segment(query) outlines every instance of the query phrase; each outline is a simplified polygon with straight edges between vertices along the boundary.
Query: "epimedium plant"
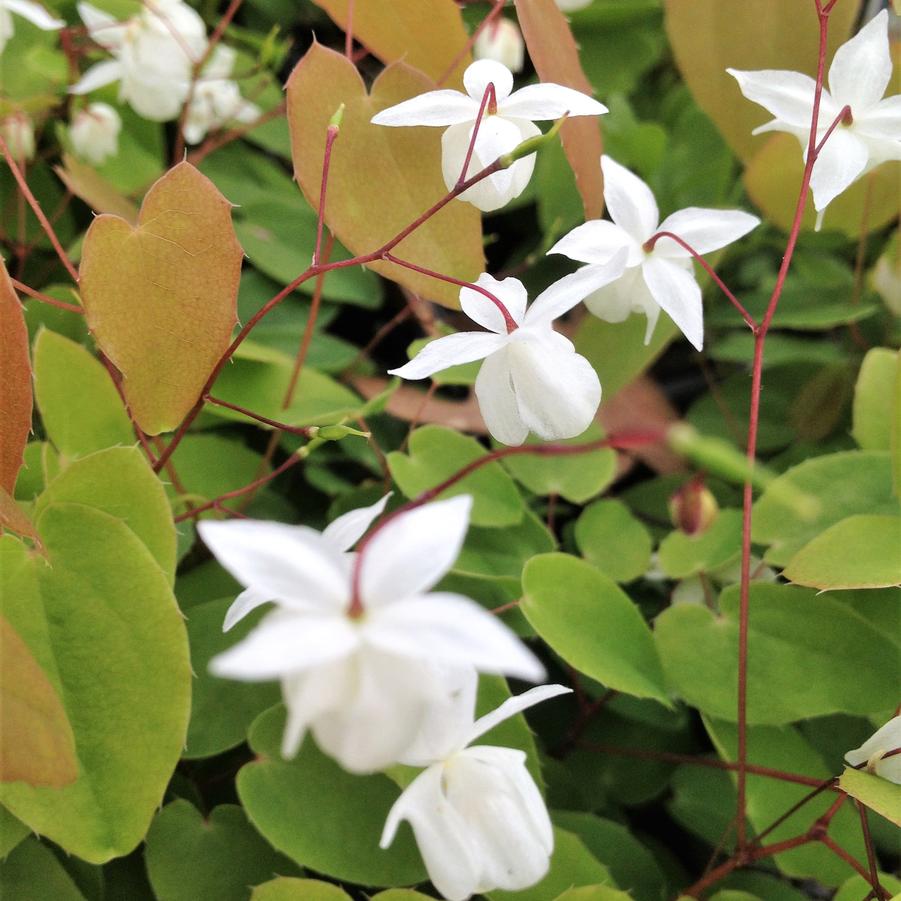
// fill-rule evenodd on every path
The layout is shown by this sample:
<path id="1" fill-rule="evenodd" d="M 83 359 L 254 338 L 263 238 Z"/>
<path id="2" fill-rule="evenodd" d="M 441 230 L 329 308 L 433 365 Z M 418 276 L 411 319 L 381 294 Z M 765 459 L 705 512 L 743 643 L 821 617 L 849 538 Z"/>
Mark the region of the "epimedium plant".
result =
<path id="1" fill-rule="evenodd" d="M 278 94 L 287 42 L 275 28 L 286 12 L 269 0 L 232 0 L 220 17 L 181 1 L 44 7 L 26 0 L 0 0 L 3 237 L 2 524 L 0 879 L 12 897 L 497 899 L 797 898 L 812 884 L 849 897 L 888 898 L 897 890 L 901 718 L 897 715 L 901 378 L 897 350 L 897 238 L 891 246 L 901 135 L 886 9 L 862 20 L 852 1 L 595 3 L 324 0 L 292 12 L 304 48 Z M 786 132 L 803 146 L 747 144 L 754 122 L 729 77 L 776 118 L 756 132 Z M 35 136 L 33 124 L 64 108 L 70 125 Z M 537 77 L 513 86 L 521 62 L 523 37 Z M 679 396 L 680 372 L 701 368 L 703 380 Z M 74 196 L 101 215 L 89 222 L 70 208 Z M 735 39 L 746 20 L 771 40 Z M 400 310 L 379 325 L 381 291 Z M 664 57 L 663 25 L 686 89 Z M 432 382 L 426 392 L 388 376 Z"/>

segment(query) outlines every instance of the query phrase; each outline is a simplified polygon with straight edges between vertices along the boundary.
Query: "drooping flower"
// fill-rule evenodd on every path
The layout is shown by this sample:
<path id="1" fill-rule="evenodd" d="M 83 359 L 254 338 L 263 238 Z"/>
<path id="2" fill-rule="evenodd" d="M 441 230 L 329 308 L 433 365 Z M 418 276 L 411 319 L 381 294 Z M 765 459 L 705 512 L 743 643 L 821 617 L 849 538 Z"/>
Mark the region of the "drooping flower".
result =
<path id="1" fill-rule="evenodd" d="M 409 379 L 422 379 L 451 366 L 484 359 L 475 383 L 475 393 L 488 430 L 499 441 L 508 445 L 521 445 L 530 431 L 547 440 L 571 438 L 583 433 L 592 421 L 600 401 L 601 388 L 597 374 L 585 358 L 575 352 L 573 343 L 553 329 L 552 321 L 575 305 L 584 295 L 621 274 L 626 253 L 620 253 L 604 266 L 592 267 L 592 272 L 577 272 L 548 287 L 527 309 L 527 291 L 519 280 L 509 277 L 500 282 L 484 272 L 474 284 L 498 299 L 505 306 L 510 322 L 489 297 L 469 287 L 460 290 L 461 307 L 469 318 L 489 331 L 459 332 L 430 342 L 408 363 L 388 373 Z"/>
<path id="2" fill-rule="evenodd" d="M 1 55 L 8 41 L 13 37 L 15 29 L 13 14 L 20 16 L 43 31 L 57 30 L 65 26 L 65 21 L 52 16 L 38 3 L 31 0 L 0 0 L 0 53 Z"/>
<path id="3" fill-rule="evenodd" d="M 525 47 L 523 37 L 517 24 L 511 20 L 503 17 L 498 17 L 489 23 L 479 34 L 473 46 L 474 59 L 487 59 L 500 63 L 512 72 L 520 72 L 524 64 Z"/>
<path id="4" fill-rule="evenodd" d="M 475 671 L 513 675 L 535 681 L 543 678 L 543 666 L 511 631 L 473 600 L 451 592 L 427 592 L 451 567 L 459 552 L 468 524 L 471 496 L 460 496 L 413 509 L 397 516 L 372 535 L 360 558 L 341 551 L 367 514 L 341 524 L 342 536 L 328 539 L 309 527 L 247 520 L 199 523 L 199 534 L 221 564 L 259 600 L 264 596 L 277 604 L 242 641 L 211 661 L 210 670 L 217 675 L 247 681 L 280 680 L 288 717 L 281 751 L 286 758 L 295 755 L 309 727 L 320 747 L 350 771 L 360 773 L 377 771 L 397 762 L 432 718 L 453 705 L 454 699 L 473 680 Z"/>
<path id="5" fill-rule="evenodd" d="M 523 141 L 542 133 L 533 122 L 558 118 L 569 112 L 569 116 L 599 115 L 608 111 L 606 107 L 581 92 L 551 83 L 529 85 L 512 93 L 513 75 L 507 67 L 497 62 L 485 59 L 474 62 L 465 71 L 463 79 L 467 93 L 446 89 L 425 93 L 384 110 L 373 117 L 372 123 L 389 126 L 424 126 L 447 127 L 442 139 L 442 171 L 449 191 L 453 188 L 461 174 L 483 99 L 489 86 L 493 86 L 495 103 L 487 106 L 478 131 L 467 175 L 473 175 L 516 147 Z M 534 169 L 535 156 L 534 152 L 477 183 L 458 196 L 485 212 L 498 209 L 524 191 Z"/>
<path id="6" fill-rule="evenodd" d="M 554 843 L 552 828 L 545 803 L 525 765 L 526 753 L 512 748 L 469 745 L 504 720 L 541 701 L 571 691 L 560 685 L 545 685 L 509 699 L 497 709 L 473 723 L 474 702 L 470 701 L 468 721 L 461 730 L 443 733 L 443 748 L 435 744 L 433 756 L 404 762 L 428 767 L 403 791 L 389 813 L 380 843 L 384 849 L 391 845 L 402 820 L 409 821 L 432 883 L 448 901 L 464 901 L 474 894 L 500 889 L 514 892 L 535 884 L 546 874 Z"/>
<path id="7" fill-rule="evenodd" d="M 846 762 L 853 766 L 858 767 L 864 764 L 867 771 L 896 784 L 901 785 L 901 754 L 886 755 L 890 752 L 901 748 L 901 716 L 895 716 L 880 728 L 860 747 L 846 753 L 845 758 Z"/>
<path id="8" fill-rule="evenodd" d="M 33 159 L 36 148 L 34 129 L 34 125 L 30 117 L 26 113 L 18 111 L 13 113 L 0 121 L 0 133 L 5 141 L 14 160 L 21 162 Z"/>
<path id="9" fill-rule="evenodd" d="M 627 257 L 625 269 L 619 277 L 584 298 L 587 307 L 600 318 L 612 322 L 622 322 L 634 311 L 647 315 L 646 344 L 650 341 L 661 309 L 669 315 L 693 346 L 700 350 L 703 345 L 703 314 L 701 290 L 693 274 L 691 253 L 675 241 L 664 237 L 649 245 L 654 234 L 665 231 L 675 234 L 701 254 L 717 250 L 745 235 L 760 223 L 758 218 L 742 211 L 687 208 L 672 214 L 661 223 L 657 204 L 649 186 L 607 155 L 601 161 L 604 178 L 604 196 L 607 209 L 613 221 L 592 220 L 577 227 L 553 246 L 548 253 L 559 253 L 589 265 L 578 271 L 583 272 L 607 265 L 613 255 L 626 249 Z"/>
<path id="10" fill-rule="evenodd" d="M 76 94 L 85 94 L 110 83 L 120 82 L 119 99 L 129 103 L 141 117 L 156 121 L 167 121 L 177 117 L 189 93 L 194 64 L 202 57 L 207 45 L 206 29 L 202 19 L 197 12 L 181 0 L 155 0 L 130 19 L 120 22 L 86 2 L 78 3 L 78 10 L 93 40 L 112 54 L 114 58 L 93 65 L 69 91 Z"/>
<path id="11" fill-rule="evenodd" d="M 220 43 L 215 49 L 193 89 L 183 130 L 186 141 L 192 144 L 200 143 L 210 130 L 219 128 L 231 121 L 246 123 L 254 121 L 260 114 L 259 108 L 242 97 L 237 83 L 230 78 L 236 57 L 235 50 Z"/>
<path id="12" fill-rule="evenodd" d="M 847 106 L 850 110 L 826 141 L 813 167 L 810 184 L 816 210 L 822 213 L 830 202 L 863 175 L 885 161 L 901 159 L 901 95 L 884 96 L 892 75 L 888 30 L 888 11 L 883 9 L 857 34 L 836 51 L 828 75 L 828 89 L 823 89 L 818 117 L 817 142 Z M 780 131 L 795 135 L 802 144 L 806 160 L 816 83 L 810 76 L 791 71 L 777 70 L 743 71 L 726 69 L 737 81 L 744 96 L 766 108 L 776 118 L 756 129 L 754 133 Z"/>
<path id="13" fill-rule="evenodd" d="M 82 159 L 94 165 L 100 165 L 108 158 L 116 155 L 118 151 L 118 137 L 122 123 L 118 112 L 107 103 L 95 102 L 76 113 L 69 130 L 69 134 L 75 154 Z"/>

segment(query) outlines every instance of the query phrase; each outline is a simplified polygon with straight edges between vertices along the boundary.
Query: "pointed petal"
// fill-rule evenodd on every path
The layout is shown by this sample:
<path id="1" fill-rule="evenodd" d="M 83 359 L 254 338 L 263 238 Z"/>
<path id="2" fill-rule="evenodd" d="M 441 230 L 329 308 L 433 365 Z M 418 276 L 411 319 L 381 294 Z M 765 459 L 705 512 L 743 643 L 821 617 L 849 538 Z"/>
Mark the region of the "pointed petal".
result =
<path id="1" fill-rule="evenodd" d="M 601 161 L 604 178 L 604 196 L 607 208 L 614 222 L 619 226 L 635 241 L 641 245 L 653 234 L 659 221 L 659 211 L 652 192 L 642 180 L 605 154 Z"/>
<path id="2" fill-rule="evenodd" d="M 223 567 L 246 587 L 253 587 L 271 599 L 337 608 L 344 604 L 349 594 L 349 581 L 342 555 L 323 541 L 319 533 L 306 527 L 251 520 L 234 520 L 226 522 L 207 520 L 198 524 L 198 531 L 202 539 Z"/>
<path id="3" fill-rule="evenodd" d="M 486 358 L 478 374 L 474 387 L 481 414 L 492 437 L 504 444 L 511 446 L 517 446 L 523 443 L 528 434 L 528 428 L 522 420 L 511 381 L 507 351 L 503 348 Z"/>
<path id="4" fill-rule="evenodd" d="M 510 315 L 518 325 L 522 322 L 527 303 L 527 291 L 520 280 L 508 277 L 502 280 L 497 280 L 487 273 L 482 273 L 474 283 L 496 297 L 506 308 Z M 503 315 L 496 305 L 483 294 L 469 288 L 462 288 L 460 294 L 460 303 L 463 310 L 471 320 L 495 333 L 507 335 L 507 328 Z"/>
<path id="5" fill-rule="evenodd" d="M 365 630 L 365 642 L 396 654 L 436 660 L 458 665 L 471 665 L 480 672 L 509 675 L 533 681 L 540 681 L 545 675 L 544 667 L 508 627 L 474 601 L 461 595 L 445 592 L 436 592 L 424 596 L 410 597 L 385 607 L 372 614 Z"/>
<path id="6" fill-rule="evenodd" d="M 463 77 L 464 86 L 471 100 L 480 105 L 489 83 L 494 85 L 495 97 L 498 104 L 508 97 L 513 86 L 513 76 L 509 69 L 501 63 L 491 60 L 484 59 L 475 61 L 465 71 Z"/>
<path id="7" fill-rule="evenodd" d="M 338 517 L 322 531 L 322 537 L 340 552 L 348 551 L 363 535 L 372 523 L 383 511 L 393 492 L 389 492 L 373 505 L 363 508 L 352 510 Z"/>
<path id="8" fill-rule="evenodd" d="M 345 706 L 351 691 L 355 666 L 355 657 L 345 657 L 282 679 L 282 692 L 287 715 L 281 750 L 282 757 L 287 760 L 295 756 L 300 747 L 307 729 L 314 720 L 331 710 L 340 709 Z"/>
<path id="9" fill-rule="evenodd" d="M 222 628 L 223 632 L 227 632 L 242 619 L 259 606 L 274 600 L 266 593 L 255 588 L 247 588 L 238 596 L 226 612 Z"/>
<path id="10" fill-rule="evenodd" d="M 851 765 L 856 767 L 866 763 L 875 753 L 889 751 L 901 746 L 901 715 L 892 718 L 881 727 L 859 747 L 846 753 L 845 760 Z"/>
<path id="11" fill-rule="evenodd" d="M 381 111 L 370 120 L 372 124 L 388 126 L 449 126 L 474 121 L 478 112 L 478 105 L 459 91 L 451 90 L 438 90 L 419 95 Z"/>
<path id="12" fill-rule="evenodd" d="M 24 18 L 42 30 L 56 30 L 66 26 L 65 21 L 52 16 L 39 4 L 30 0 L 5 0 L 4 4 L 7 10 Z"/>
<path id="13" fill-rule="evenodd" d="M 606 263 L 589 265 L 555 282 L 537 297 L 528 310 L 524 321 L 528 326 L 549 325 L 552 321 L 570 310 L 587 296 L 598 289 L 621 277 L 626 267 L 626 263 L 629 253 L 628 248 L 622 247 Z"/>
<path id="14" fill-rule="evenodd" d="M 122 46 L 125 36 L 126 26 L 107 13 L 86 2 L 79 2 L 77 6 L 78 13 L 87 28 L 92 39 L 101 46 L 109 50 L 114 50 Z"/>
<path id="15" fill-rule="evenodd" d="M 77 83 L 69 88 L 69 93 L 78 95 L 85 94 L 122 79 L 122 66 L 118 60 L 108 60 L 93 65 L 85 72 Z"/>
<path id="16" fill-rule="evenodd" d="M 506 342 L 506 336 L 485 332 L 461 332 L 437 339 L 426 344 L 413 359 L 403 366 L 388 371 L 389 374 L 412 380 L 424 378 L 455 365 L 471 362 L 486 357 L 501 348 Z"/>
<path id="17" fill-rule="evenodd" d="M 497 106 L 500 114 L 507 117 L 534 120 L 545 120 L 556 119 L 567 113 L 571 116 L 601 115 L 609 111 L 606 107 L 586 94 L 573 89 L 550 83 L 543 83 L 526 86 L 518 90 Z"/>
<path id="18" fill-rule="evenodd" d="M 479 718 L 474 724 L 471 731 L 466 740 L 466 745 L 471 744 L 477 739 L 488 732 L 500 723 L 533 706 L 551 698 L 564 694 L 571 693 L 573 689 L 560 685 L 543 685 L 531 689 L 519 695 L 509 698 L 493 711 Z"/>
<path id="19" fill-rule="evenodd" d="M 898 145 L 901 132 L 901 94 L 886 98 L 863 115 L 854 119 L 854 131 L 863 137 L 881 139 Z"/>
<path id="20" fill-rule="evenodd" d="M 367 608 L 396 603 L 415 596 L 434 585 L 451 567 L 459 554 L 468 527 L 472 500 L 471 495 L 459 495 L 449 499 L 433 502 L 398 515 L 374 534 L 363 552 L 361 579 L 362 600 Z"/>
<path id="21" fill-rule="evenodd" d="M 666 218 L 658 227 L 659 232 L 667 231 L 676 234 L 690 245 L 699 254 L 705 254 L 721 248 L 741 238 L 761 223 L 756 216 L 737 210 L 719 210 L 690 207 L 674 213 Z M 689 257 L 692 255 L 676 242 L 662 237 L 655 245 L 654 253 L 663 257 Z"/>
<path id="22" fill-rule="evenodd" d="M 214 675 L 247 681 L 265 681 L 300 672 L 348 656 L 359 646 L 359 632 L 346 617 L 339 615 L 305 615 L 292 611 L 276 610 L 266 616 L 244 640 L 210 660 L 209 669 Z"/>
<path id="23" fill-rule="evenodd" d="M 852 110 L 852 115 L 858 111 L 862 113 L 877 103 L 883 97 L 892 76 L 892 64 L 889 47 L 888 26 L 888 11 L 884 9 L 861 29 L 859 33 L 837 49 L 829 71 L 829 86 L 832 96 L 839 107 L 849 105 Z"/>
<path id="24" fill-rule="evenodd" d="M 831 134 L 822 148 L 813 168 L 810 181 L 810 187 L 814 197 L 814 205 L 818 212 L 824 210 L 828 204 L 851 185 L 863 172 L 867 164 L 869 154 L 866 144 L 849 129 L 838 128 Z"/>
<path id="25" fill-rule="evenodd" d="M 727 72 L 735 78 L 743 95 L 748 99 L 762 106 L 774 115 L 780 122 L 795 128 L 809 129 L 812 116 L 812 107 L 816 84 L 809 76 L 792 71 L 782 70 L 741 71 L 729 68 Z M 823 106 L 820 115 L 828 123 L 832 117 Z M 829 94 L 824 92 L 822 102 L 832 110 Z"/>
<path id="26" fill-rule="evenodd" d="M 693 346 L 700 351 L 703 346 L 703 309 L 701 291 L 692 272 L 682 268 L 673 261 L 657 258 L 651 254 L 641 266 L 643 277 L 648 289 L 656 302 L 670 317 Z"/>
<path id="27" fill-rule="evenodd" d="M 643 257 L 640 246 L 625 230 L 612 222 L 604 220 L 591 220 L 576 227 L 552 246 L 548 253 L 562 254 L 573 260 L 590 264 L 599 264 L 608 262 L 618 251 L 625 247 L 630 251 L 630 264 L 636 264 Z"/>

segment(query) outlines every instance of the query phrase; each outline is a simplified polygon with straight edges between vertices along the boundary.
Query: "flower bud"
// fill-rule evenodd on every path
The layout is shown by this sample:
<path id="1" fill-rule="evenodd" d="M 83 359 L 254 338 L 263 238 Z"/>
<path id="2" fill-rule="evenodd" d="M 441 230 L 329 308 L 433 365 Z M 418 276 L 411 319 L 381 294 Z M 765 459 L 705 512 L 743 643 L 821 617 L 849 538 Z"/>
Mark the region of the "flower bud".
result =
<path id="1" fill-rule="evenodd" d="M 35 152 L 35 139 L 33 123 L 29 116 L 22 112 L 15 112 L 0 122 L 0 133 L 5 141 L 14 160 L 18 162 L 27 161 L 33 159 Z"/>
<path id="2" fill-rule="evenodd" d="M 520 30 L 516 23 L 503 17 L 499 17 L 488 24 L 477 37 L 473 49 L 474 59 L 489 59 L 501 63 L 513 72 L 518 72 L 522 70 L 524 63 L 524 43 Z"/>
<path id="3" fill-rule="evenodd" d="M 674 525 L 687 535 L 692 536 L 703 534 L 712 524 L 718 516 L 719 508 L 716 499 L 700 478 L 695 478 L 687 482 L 670 498 L 669 505 L 670 516 Z"/>
<path id="4" fill-rule="evenodd" d="M 94 102 L 76 114 L 70 126 L 69 133 L 75 155 L 94 166 L 100 165 L 108 158 L 116 155 L 118 151 L 118 136 L 121 129 L 121 119 L 117 111 L 106 103 Z"/>

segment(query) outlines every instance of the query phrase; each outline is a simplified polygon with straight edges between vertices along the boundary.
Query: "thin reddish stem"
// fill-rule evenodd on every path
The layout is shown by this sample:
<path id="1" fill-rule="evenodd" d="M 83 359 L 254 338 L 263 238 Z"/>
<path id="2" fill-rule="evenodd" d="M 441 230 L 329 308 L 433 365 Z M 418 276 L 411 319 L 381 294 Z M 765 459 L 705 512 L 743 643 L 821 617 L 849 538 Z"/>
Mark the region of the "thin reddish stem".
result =
<path id="1" fill-rule="evenodd" d="M 870 832 L 866 807 L 860 801 L 854 800 L 858 811 L 866 851 L 870 885 L 875 887 L 879 885 L 879 889 L 874 889 L 877 893 L 877 899 L 879 899 L 882 890 L 879 881 L 877 864 L 872 840 Z"/>
<path id="2" fill-rule="evenodd" d="M 506 0 L 495 0 L 494 5 L 470 36 L 465 45 L 460 49 L 446 69 L 436 81 L 436 87 L 441 87 L 471 51 L 475 43 L 482 32 L 502 11 Z"/>
<path id="3" fill-rule="evenodd" d="M 830 125 L 814 149 L 815 156 L 819 156 L 822 149 L 826 142 L 838 126 L 844 122 L 848 123 L 851 113 L 851 109 L 849 105 L 845 105 Z"/>
<path id="4" fill-rule="evenodd" d="M 767 836 L 788 820 L 797 812 L 825 791 L 830 790 L 836 790 L 835 778 L 830 779 L 818 782 L 814 781 L 815 786 L 813 790 L 801 798 L 756 836 L 751 844 L 759 844 Z"/>
<path id="5" fill-rule="evenodd" d="M 285 114 L 286 105 L 284 101 L 271 109 L 263 113 L 253 121 L 243 124 L 225 132 L 209 137 L 199 147 L 188 154 L 187 160 L 197 167 L 210 153 L 242 137 L 254 129 Z"/>
<path id="6" fill-rule="evenodd" d="M 482 98 L 460 174 L 455 184 L 458 186 L 465 181 L 468 169 L 474 152 L 474 148 L 485 113 L 486 107 L 490 110 L 496 110 L 496 95 L 495 88 L 493 83 L 489 83 L 486 88 Z"/>
<path id="7" fill-rule="evenodd" d="M 42 302 L 66 311 L 79 314 L 84 316 L 84 310 L 81 306 L 64 302 L 35 290 L 17 279 L 10 277 L 11 282 L 16 290 L 33 298 Z"/>
<path id="8" fill-rule="evenodd" d="M 835 841 L 832 837 L 827 834 L 823 834 L 816 839 L 824 845 L 838 857 L 865 879 L 877 893 L 882 895 L 883 899 L 888 896 L 882 892 L 884 891 L 878 880 L 873 884 L 870 879 L 870 875 L 866 868 L 844 848 Z"/>
<path id="9" fill-rule="evenodd" d="M 204 399 L 211 404 L 232 410 L 261 423 L 285 432 L 303 437 L 309 437 L 310 431 L 308 427 L 298 427 L 266 417 L 253 411 L 243 407 L 207 394 Z"/>
<path id="10" fill-rule="evenodd" d="M 345 31 L 345 57 L 353 63 L 353 27 L 355 0 L 348 0 L 347 25 Z"/>
<path id="11" fill-rule="evenodd" d="M 333 145 L 339 134 L 339 127 L 335 125 L 329 125 L 327 130 L 318 208 L 316 238 L 314 251 L 311 264 L 315 267 L 320 266 L 325 209 L 329 174 Z"/>

